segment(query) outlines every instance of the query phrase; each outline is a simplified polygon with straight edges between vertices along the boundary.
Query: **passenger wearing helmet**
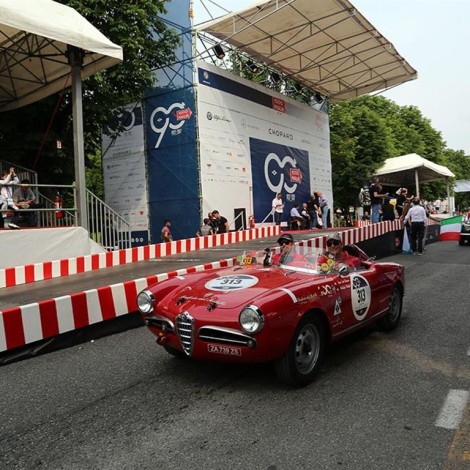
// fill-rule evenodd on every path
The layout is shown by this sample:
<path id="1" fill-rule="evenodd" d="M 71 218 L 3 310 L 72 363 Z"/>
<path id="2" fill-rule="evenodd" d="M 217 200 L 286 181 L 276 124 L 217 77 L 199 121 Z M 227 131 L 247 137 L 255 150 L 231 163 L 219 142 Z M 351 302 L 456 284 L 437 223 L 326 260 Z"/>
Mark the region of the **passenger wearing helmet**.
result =
<path id="1" fill-rule="evenodd" d="M 328 272 L 339 269 L 343 264 L 351 268 L 356 268 L 361 266 L 361 260 L 357 257 L 347 252 L 344 248 L 341 237 L 338 233 L 333 233 L 328 235 L 326 244 L 327 248 L 317 260 L 317 270 L 324 272 Z"/>
<path id="2" fill-rule="evenodd" d="M 285 264 L 288 262 L 290 263 L 294 261 L 305 261 L 304 257 L 296 252 L 295 247 L 295 242 L 294 237 L 290 234 L 282 234 L 277 241 L 281 248 L 280 252 L 275 254 L 273 257 L 273 264 Z"/>

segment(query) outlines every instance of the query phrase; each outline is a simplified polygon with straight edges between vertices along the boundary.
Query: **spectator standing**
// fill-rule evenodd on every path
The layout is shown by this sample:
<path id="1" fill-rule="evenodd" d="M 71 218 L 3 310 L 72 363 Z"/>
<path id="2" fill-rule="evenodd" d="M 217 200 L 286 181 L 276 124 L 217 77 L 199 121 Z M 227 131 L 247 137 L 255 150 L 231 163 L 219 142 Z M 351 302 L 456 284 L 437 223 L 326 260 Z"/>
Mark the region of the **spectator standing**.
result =
<path id="1" fill-rule="evenodd" d="M 275 225 L 279 225 L 281 224 L 284 206 L 281 193 L 278 193 L 272 202 L 272 208 L 274 216 Z"/>
<path id="2" fill-rule="evenodd" d="M 6 212 L 9 208 L 13 210 L 18 210 L 13 201 L 13 190 L 12 186 L 18 184 L 19 180 L 15 173 L 14 167 L 10 167 L 9 171 L 3 172 L 0 181 L 1 190 L 0 191 L 0 207 L 2 211 L 0 220 L 1 226 L 0 228 L 4 226 L 4 220 L 7 216 L 7 212 Z M 20 228 L 16 224 L 10 223 L 10 228 Z"/>
<path id="3" fill-rule="evenodd" d="M 380 208 L 384 197 L 389 195 L 388 193 L 382 194 L 382 186 L 378 177 L 374 177 L 372 183 L 369 188 L 369 192 L 371 200 L 371 218 L 372 223 L 376 223 L 380 222 Z"/>
<path id="4" fill-rule="evenodd" d="M 403 213 L 403 209 L 405 204 L 408 199 L 408 193 L 407 188 L 399 188 L 399 189 L 396 193 L 397 197 L 396 198 L 396 209 L 399 217 L 401 217 Z"/>
<path id="5" fill-rule="evenodd" d="M 316 193 L 312 193 L 308 201 L 307 202 L 307 208 L 308 214 L 310 218 L 310 224 L 309 228 L 314 230 L 317 226 L 317 220 L 319 209 L 318 203 L 318 199 L 315 194 Z"/>
<path id="6" fill-rule="evenodd" d="M 414 255 L 418 251 L 418 255 L 423 255 L 423 241 L 426 225 L 427 220 L 427 216 L 425 210 L 421 204 L 419 198 L 415 197 L 413 201 L 413 206 L 408 211 L 404 220 L 405 225 L 407 224 L 411 225 L 411 232 L 410 247 Z"/>
<path id="7" fill-rule="evenodd" d="M 214 234 L 216 234 L 217 230 L 217 221 L 215 217 L 213 216 L 212 212 L 209 212 L 207 217 L 209 221 L 209 225 L 212 227 L 213 233 Z"/>
<path id="8" fill-rule="evenodd" d="M 161 232 L 161 238 L 162 242 L 169 242 L 173 241 L 172 236 L 170 229 L 171 225 L 171 221 L 167 218 L 164 222 Z"/>
<path id="9" fill-rule="evenodd" d="M 302 206 L 300 213 L 302 217 L 303 221 L 302 222 L 302 228 L 307 229 L 309 229 L 311 226 L 311 220 L 307 205 L 307 203 L 303 203 Z"/>
<path id="10" fill-rule="evenodd" d="M 225 217 L 221 216 L 218 210 L 214 210 L 213 212 L 212 210 L 212 214 L 215 219 L 217 224 L 217 228 L 216 232 L 217 234 L 230 232 L 229 231 L 229 226 L 228 221 Z"/>
<path id="11" fill-rule="evenodd" d="M 327 228 L 328 226 L 328 218 L 329 212 L 328 199 L 323 195 L 321 191 L 317 191 L 318 199 L 319 203 L 319 207 L 321 211 L 322 224 L 323 228 Z"/>

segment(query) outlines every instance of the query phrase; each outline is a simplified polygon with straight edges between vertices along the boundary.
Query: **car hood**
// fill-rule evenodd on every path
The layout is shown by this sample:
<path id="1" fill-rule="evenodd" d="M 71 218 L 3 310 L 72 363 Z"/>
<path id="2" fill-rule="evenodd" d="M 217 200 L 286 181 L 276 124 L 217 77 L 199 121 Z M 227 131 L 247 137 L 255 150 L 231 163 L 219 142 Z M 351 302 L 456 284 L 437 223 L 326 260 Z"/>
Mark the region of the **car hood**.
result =
<path id="1" fill-rule="evenodd" d="M 212 303 L 219 309 L 229 309 L 238 308 L 249 304 L 257 298 L 270 292 L 274 289 L 283 287 L 298 280 L 299 274 L 286 271 L 280 268 L 263 268 L 245 269 L 238 270 L 227 269 L 209 273 L 195 280 L 188 278 L 188 282 L 182 285 L 171 292 L 171 301 L 185 306 L 203 304 L 208 305 Z"/>

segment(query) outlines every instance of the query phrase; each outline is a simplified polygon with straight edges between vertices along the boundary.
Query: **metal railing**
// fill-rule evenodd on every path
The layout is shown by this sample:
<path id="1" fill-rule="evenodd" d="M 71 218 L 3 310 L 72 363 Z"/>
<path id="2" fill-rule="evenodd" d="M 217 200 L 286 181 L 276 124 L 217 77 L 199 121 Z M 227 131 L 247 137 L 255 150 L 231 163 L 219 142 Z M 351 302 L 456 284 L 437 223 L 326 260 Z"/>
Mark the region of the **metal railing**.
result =
<path id="1" fill-rule="evenodd" d="M 4 222 L 5 226 L 13 222 L 20 226 L 49 227 L 77 226 L 76 190 L 75 185 L 50 185 L 29 183 L 29 186 L 36 197 L 35 204 L 27 208 L 18 208 L 15 204 L 16 210 L 10 207 L 5 209 L 0 208 L 1 216 L 5 215 Z M 87 189 L 86 194 L 88 213 L 88 227 L 90 238 L 108 250 L 114 250 L 131 247 L 131 228 L 129 223 L 121 216 L 103 201 Z M 58 195 L 61 202 L 61 207 L 56 207 L 56 199 Z M 21 184 L 9 185 L 13 191 Z"/>
<path id="2" fill-rule="evenodd" d="M 131 228 L 129 223 L 121 216 L 103 201 L 87 189 L 86 196 L 88 211 L 88 226 L 90 237 L 99 244 L 109 251 L 131 247 Z"/>

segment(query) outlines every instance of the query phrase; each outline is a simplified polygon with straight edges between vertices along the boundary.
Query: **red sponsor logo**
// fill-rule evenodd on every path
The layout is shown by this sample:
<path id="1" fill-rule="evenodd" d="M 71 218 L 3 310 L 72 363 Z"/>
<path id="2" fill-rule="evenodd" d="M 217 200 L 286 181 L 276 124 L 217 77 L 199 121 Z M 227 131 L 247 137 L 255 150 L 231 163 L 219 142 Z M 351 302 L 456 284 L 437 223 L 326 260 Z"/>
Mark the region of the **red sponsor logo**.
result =
<path id="1" fill-rule="evenodd" d="M 189 119 L 192 115 L 192 112 L 190 108 L 184 108 L 186 109 L 179 110 L 175 112 L 175 115 L 178 121 L 185 120 Z"/>
<path id="2" fill-rule="evenodd" d="M 289 171 L 290 178 L 290 182 L 299 183 L 303 182 L 302 181 L 302 173 L 300 169 L 298 168 L 290 168 Z"/>
<path id="3" fill-rule="evenodd" d="M 274 110 L 284 113 L 286 112 L 286 105 L 284 100 L 278 98 L 272 97 L 272 106 Z"/>

